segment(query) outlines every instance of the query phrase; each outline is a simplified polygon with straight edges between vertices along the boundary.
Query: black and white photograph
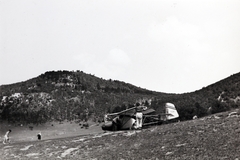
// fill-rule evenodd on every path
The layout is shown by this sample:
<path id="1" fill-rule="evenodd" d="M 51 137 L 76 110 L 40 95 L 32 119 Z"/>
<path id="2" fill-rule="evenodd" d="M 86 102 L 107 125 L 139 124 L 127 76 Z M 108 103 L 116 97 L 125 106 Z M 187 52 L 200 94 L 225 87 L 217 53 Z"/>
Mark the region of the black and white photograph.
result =
<path id="1" fill-rule="evenodd" d="M 137 159 L 156 160 L 218 160 L 222 159 L 240 160 L 240 0 L 234 0 L 99 0 L 0 0 L 0 160 L 64 159 L 77 160 L 133 160 Z"/>

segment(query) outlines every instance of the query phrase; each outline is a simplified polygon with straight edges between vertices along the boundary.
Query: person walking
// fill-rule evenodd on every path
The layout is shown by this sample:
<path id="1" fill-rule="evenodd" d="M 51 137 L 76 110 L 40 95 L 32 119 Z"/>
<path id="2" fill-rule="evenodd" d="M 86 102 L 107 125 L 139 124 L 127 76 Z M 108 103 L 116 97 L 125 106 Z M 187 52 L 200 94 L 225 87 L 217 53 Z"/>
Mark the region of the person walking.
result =
<path id="1" fill-rule="evenodd" d="M 6 133 L 4 137 L 3 144 L 10 143 L 9 135 L 11 132 L 10 128 Z"/>

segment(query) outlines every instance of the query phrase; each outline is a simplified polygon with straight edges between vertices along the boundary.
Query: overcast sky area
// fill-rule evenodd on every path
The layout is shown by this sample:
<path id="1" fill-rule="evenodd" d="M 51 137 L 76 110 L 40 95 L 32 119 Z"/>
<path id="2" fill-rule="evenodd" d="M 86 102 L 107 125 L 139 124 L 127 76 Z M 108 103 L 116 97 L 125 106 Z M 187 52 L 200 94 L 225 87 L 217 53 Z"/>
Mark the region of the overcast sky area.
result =
<path id="1" fill-rule="evenodd" d="M 240 0 L 215 1 L 211 0 L 204 1 L 184 0 L 114 0 L 40 0 L 0 0 L 0 85 L 24 81 L 38 76 L 48 71 L 68 70 L 73 71 L 79 70 L 96 76 L 100 78 L 118 80 L 151 90 L 169 93 L 182 93 L 195 91 L 228 77 L 233 74 L 240 72 Z"/>

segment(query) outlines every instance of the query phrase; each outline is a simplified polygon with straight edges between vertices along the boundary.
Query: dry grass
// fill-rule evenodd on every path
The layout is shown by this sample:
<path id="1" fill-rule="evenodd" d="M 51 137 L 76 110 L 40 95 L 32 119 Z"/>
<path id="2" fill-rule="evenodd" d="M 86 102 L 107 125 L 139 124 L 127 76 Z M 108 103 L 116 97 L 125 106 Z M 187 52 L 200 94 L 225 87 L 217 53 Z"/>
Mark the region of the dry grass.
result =
<path id="1" fill-rule="evenodd" d="M 43 159 L 119 159 L 171 159 L 212 159 L 240 159 L 240 125 L 239 127 L 240 116 L 235 114 L 229 117 L 227 112 L 200 119 L 152 127 L 138 131 L 128 131 L 110 132 L 94 134 L 84 136 L 80 136 L 57 139 L 53 139 L 31 142 L 18 142 L 7 145 L 0 145 L 0 155 L 3 155 L 1 159 L 32 159 L 36 158 Z"/>
<path id="2" fill-rule="evenodd" d="M 3 123 L 0 124 L 0 139 L 2 139 L 7 130 L 11 129 L 12 131 L 10 135 L 10 138 L 12 143 L 25 141 L 36 141 L 37 139 L 37 135 L 40 131 L 42 135 L 42 140 L 54 139 L 59 138 L 71 137 L 81 135 L 85 135 L 91 133 L 97 133 L 102 132 L 102 131 L 98 125 L 99 124 L 97 124 L 93 122 L 89 122 L 90 127 L 89 128 L 89 129 L 82 128 L 82 124 L 81 127 L 78 123 L 72 122 L 61 122 L 63 123 L 55 122 L 50 122 L 52 123 L 47 123 L 43 125 L 38 125 L 38 126 L 30 124 L 21 126 L 19 125 L 15 125 Z M 34 127 L 31 131 L 30 126 Z"/>

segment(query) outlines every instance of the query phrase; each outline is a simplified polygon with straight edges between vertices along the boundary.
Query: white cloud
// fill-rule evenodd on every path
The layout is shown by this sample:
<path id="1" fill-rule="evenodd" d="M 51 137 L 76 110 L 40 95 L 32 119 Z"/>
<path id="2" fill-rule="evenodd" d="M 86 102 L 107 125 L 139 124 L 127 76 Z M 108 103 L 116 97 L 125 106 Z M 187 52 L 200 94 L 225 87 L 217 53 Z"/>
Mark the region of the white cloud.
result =
<path id="1" fill-rule="evenodd" d="M 201 31 L 199 27 L 193 24 L 180 22 L 175 16 L 170 16 L 172 17 L 167 17 L 165 21 L 161 22 L 154 21 L 149 27 L 148 32 L 149 37 L 161 46 L 164 51 L 168 53 L 176 53 L 183 52 L 187 53 L 191 49 L 195 49 L 190 52 L 192 53 L 196 52 L 199 47 L 201 41 L 204 35 L 203 31 Z"/>
<path id="2" fill-rule="evenodd" d="M 73 58 L 75 61 L 75 68 L 79 68 L 85 72 L 94 74 L 97 76 L 107 79 L 115 79 L 119 80 L 126 75 L 125 75 L 128 68 L 131 63 L 131 60 L 127 53 L 122 50 L 118 48 L 115 48 L 110 50 L 108 54 L 88 53 L 87 52 L 76 54 Z"/>
<path id="3" fill-rule="evenodd" d="M 131 60 L 127 53 L 120 49 L 116 48 L 115 48 L 111 50 L 110 50 L 109 54 L 107 58 L 108 63 L 112 64 L 113 65 L 118 65 L 122 67 L 124 67 L 132 62 L 131 61 Z"/>
<path id="4" fill-rule="evenodd" d="M 184 23 L 177 19 L 177 17 L 171 16 L 172 17 L 167 17 L 165 21 L 159 22 L 153 22 L 149 27 L 148 34 L 151 39 L 155 43 L 161 47 L 159 47 L 162 57 L 166 61 L 163 61 L 165 67 L 171 71 L 173 75 L 178 75 L 180 71 L 182 74 L 188 74 L 189 68 L 190 67 L 193 69 L 197 70 L 199 67 L 204 65 L 206 60 L 206 55 L 205 55 L 208 51 L 208 46 L 203 41 L 205 34 L 199 27 L 193 24 L 189 23 Z M 181 71 L 179 70 L 181 67 Z"/>

